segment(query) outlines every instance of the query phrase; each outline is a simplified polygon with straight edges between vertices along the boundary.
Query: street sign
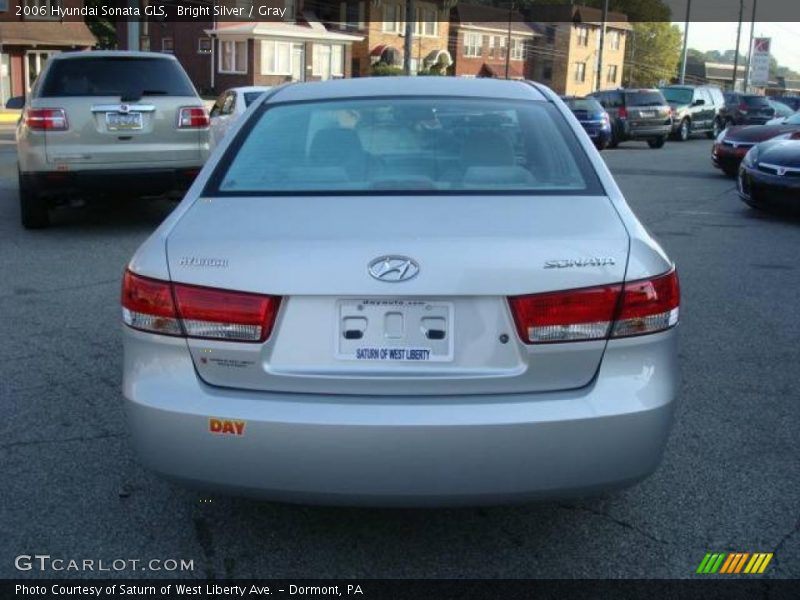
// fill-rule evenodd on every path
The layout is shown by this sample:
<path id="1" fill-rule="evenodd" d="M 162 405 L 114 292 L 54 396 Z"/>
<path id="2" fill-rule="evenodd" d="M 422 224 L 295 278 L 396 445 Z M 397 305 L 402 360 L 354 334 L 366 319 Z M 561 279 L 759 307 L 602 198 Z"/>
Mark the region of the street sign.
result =
<path id="1" fill-rule="evenodd" d="M 762 87 L 767 85 L 769 78 L 770 52 L 771 38 L 754 38 L 751 52 L 750 67 L 750 84 L 758 87 Z"/>

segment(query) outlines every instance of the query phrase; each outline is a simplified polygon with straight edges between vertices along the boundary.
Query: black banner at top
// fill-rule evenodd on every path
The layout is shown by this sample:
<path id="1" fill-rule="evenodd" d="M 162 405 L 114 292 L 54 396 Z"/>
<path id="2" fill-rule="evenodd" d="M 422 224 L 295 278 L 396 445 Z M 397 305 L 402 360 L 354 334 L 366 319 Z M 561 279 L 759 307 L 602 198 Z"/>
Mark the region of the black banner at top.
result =
<path id="1" fill-rule="evenodd" d="M 408 0 L 87 0 L 83 2 L 14 2 L 9 8 L 17 18 L 74 21 L 87 19 L 140 20 L 175 22 L 230 22 L 240 21 L 285 22 L 306 24 L 316 21 L 347 24 L 356 30 L 371 22 L 388 22 L 405 19 Z M 755 6 L 755 22 L 800 22 L 800 0 L 608 0 L 608 21 L 648 22 L 676 22 L 688 20 L 694 22 L 732 22 L 752 19 Z M 605 0 L 413 0 L 414 21 L 436 21 L 501 22 L 514 21 L 537 22 L 596 22 L 601 21 Z"/>

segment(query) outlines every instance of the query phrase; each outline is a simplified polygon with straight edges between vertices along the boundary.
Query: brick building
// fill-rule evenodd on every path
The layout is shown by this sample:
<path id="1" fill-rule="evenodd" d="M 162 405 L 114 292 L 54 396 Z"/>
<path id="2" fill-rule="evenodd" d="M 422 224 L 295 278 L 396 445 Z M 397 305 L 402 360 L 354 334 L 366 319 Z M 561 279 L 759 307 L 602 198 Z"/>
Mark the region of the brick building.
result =
<path id="1" fill-rule="evenodd" d="M 46 10 L 44 15 L 28 16 L 17 16 L 17 7 L 38 7 L 44 4 L 49 8 L 49 3 L 38 2 L 34 0 L 0 0 L 0 99 L 3 105 L 10 97 L 27 95 L 49 56 L 59 52 L 84 49 L 93 47 L 97 41 L 86 25 L 79 21 L 61 21 Z M 83 4 L 83 0 L 61 0 L 60 5 L 65 8 L 80 8 Z"/>
<path id="2" fill-rule="evenodd" d="M 583 96 L 597 90 L 597 73 L 602 22 L 602 11 L 590 7 L 570 5 L 535 5 L 530 7 L 528 16 L 534 23 L 539 34 L 533 44 L 533 79 L 547 85 L 559 94 Z M 627 33 L 631 28 L 627 21 L 627 16 L 619 13 L 609 12 L 607 21 L 600 89 L 621 87 Z"/>
<path id="3" fill-rule="evenodd" d="M 362 41 L 361 36 L 339 31 L 331 31 L 323 25 L 312 11 L 303 10 L 303 0 L 273 0 L 272 4 L 286 8 L 284 20 L 260 21 L 219 21 L 213 16 L 185 21 L 168 22 L 150 19 L 136 22 L 134 29 L 139 31 L 138 49 L 173 53 L 179 59 L 200 93 L 217 93 L 230 87 L 253 85 L 276 85 L 290 81 L 311 81 L 350 76 L 351 52 L 352 43 Z M 136 45 L 129 42 L 129 21 L 122 20 L 117 23 L 118 44 L 121 49 L 136 49 Z"/>
<path id="4" fill-rule="evenodd" d="M 354 33 L 363 37 L 362 41 L 353 44 L 351 67 L 352 76 L 368 76 L 376 64 L 402 67 L 405 52 L 406 0 L 344 0 L 340 2 L 325 3 L 327 8 L 318 8 L 321 19 L 333 30 Z M 454 4 L 454 0 L 416 0 L 415 5 L 413 45 L 411 60 L 411 72 L 415 73 L 433 68 L 442 69 L 449 67 L 452 63 L 449 47 L 450 24 L 449 19 L 450 10 Z"/>
<path id="5" fill-rule="evenodd" d="M 507 69 L 509 79 L 531 79 L 532 65 L 530 48 L 536 34 L 531 26 L 523 21 L 522 16 L 516 12 L 509 14 L 508 10 L 482 5 L 459 3 L 451 12 L 451 33 L 449 43 L 449 49 L 454 61 L 453 72 L 456 76 L 505 78 Z"/>

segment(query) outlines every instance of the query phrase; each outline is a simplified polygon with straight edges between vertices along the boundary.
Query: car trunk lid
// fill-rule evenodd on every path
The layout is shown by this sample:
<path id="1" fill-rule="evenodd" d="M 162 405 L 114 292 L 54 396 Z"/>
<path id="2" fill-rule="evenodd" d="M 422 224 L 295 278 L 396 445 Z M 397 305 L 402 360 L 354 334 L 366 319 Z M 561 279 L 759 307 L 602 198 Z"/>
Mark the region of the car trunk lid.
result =
<path id="1" fill-rule="evenodd" d="M 198 373 L 208 384 L 271 391 L 364 394 L 453 394 L 526 392 L 581 387 L 592 379 L 602 357 L 605 341 L 526 346 L 519 341 L 506 299 L 510 296 L 615 283 L 624 279 L 629 237 L 609 199 L 597 196 L 399 197 L 228 197 L 199 199 L 171 231 L 167 245 L 170 273 L 174 282 L 282 296 L 282 304 L 271 337 L 263 344 L 189 339 L 189 347 Z M 420 272 L 402 283 L 382 281 L 369 274 L 372 261 L 394 256 L 411 258 Z M 348 338 L 348 331 L 362 329 L 360 338 Z"/>

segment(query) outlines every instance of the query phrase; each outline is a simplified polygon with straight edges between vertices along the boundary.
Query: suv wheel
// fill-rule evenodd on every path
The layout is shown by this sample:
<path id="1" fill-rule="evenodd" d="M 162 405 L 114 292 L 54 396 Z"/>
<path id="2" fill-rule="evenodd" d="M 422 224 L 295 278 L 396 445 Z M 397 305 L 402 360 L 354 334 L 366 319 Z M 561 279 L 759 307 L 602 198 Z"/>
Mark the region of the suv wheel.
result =
<path id="1" fill-rule="evenodd" d="M 712 130 L 706 134 L 709 139 L 716 139 L 721 131 L 721 125 L 719 119 L 715 119 L 712 126 Z"/>
<path id="2" fill-rule="evenodd" d="M 691 128 L 690 124 L 688 120 L 684 118 L 681 122 L 679 127 L 678 134 L 678 139 L 681 141 L 686 141 L 689 139 L 691 132 Z"/>
<path id="3" fill-rule="evenodd" d="M 29 229 L 38 229 L 47 227 L 50 222 L 48 206 L 47 201 L 39 193 L 32 189 L 25 182 L 20 172 L 18 176 L 20 208 L 21 210 L 21 222 L 24 228 Z"/>
<path id="4" fill-rule="evenodd" d="M 647 142 L 650 148 L 656 149 L 660 148 L 664 146 L 666 140 L 666 136 L 660 136 L 660 137 L 647 140 Z"/>

